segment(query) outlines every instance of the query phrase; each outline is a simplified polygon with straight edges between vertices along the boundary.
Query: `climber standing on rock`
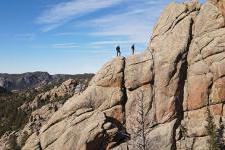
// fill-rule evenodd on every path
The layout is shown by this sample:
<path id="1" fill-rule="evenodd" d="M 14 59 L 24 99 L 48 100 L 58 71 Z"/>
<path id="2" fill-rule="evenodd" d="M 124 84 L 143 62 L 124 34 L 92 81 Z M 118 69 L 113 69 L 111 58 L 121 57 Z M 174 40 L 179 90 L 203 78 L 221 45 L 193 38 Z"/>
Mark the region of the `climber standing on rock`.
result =
<path id="1" fill-rule="evenodd" d="M 120 47 L 121 46 L 117 46 L 116 48 L 117 54 L 117 56 L 121 56 Z"/>
<path id="2" fill-rule="evenodd" d="M 132 55 L 134 55 L 135 47 L 134 43 L 131 47 L 132 53 Z"/>

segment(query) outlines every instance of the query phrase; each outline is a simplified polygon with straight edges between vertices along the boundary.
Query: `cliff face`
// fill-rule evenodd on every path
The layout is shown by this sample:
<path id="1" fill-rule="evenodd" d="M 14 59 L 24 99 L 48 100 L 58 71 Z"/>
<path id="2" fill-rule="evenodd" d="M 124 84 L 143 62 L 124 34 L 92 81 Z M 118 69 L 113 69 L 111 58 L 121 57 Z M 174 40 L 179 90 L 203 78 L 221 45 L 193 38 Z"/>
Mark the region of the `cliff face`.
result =
<path id="1" fill-rule="evenodd" d="M 220 129 L 221 139 L 224 139 L 224 132 L 221 127 L 225 124 L 225 112 L 224 108 L 225 94 L 225 37 L 224 2 L 211 0 L 201 6 L 196 2 L 191 2 L 183 4 L 172 3 L 166 8 L 155 27 L 147 50 L 140 54 L 134 55 L 126 58 L 122 57 L 118 57 L 107 63 L 103 67 L 95 76 L 90 83 L 86 91 L 78 97 L 70 99 L 64 106 L 55 113 L 41 129 L 39 133 L 35 133 L 28 138 L 23 149 L 34 149 L 36 148 L 49 150 L 62 149 L 74 149 L 81 150 L 85 149 L 96 150 L 103 149 L 126 150 L 138 149 L 143 145 L 150 150 L 190 149 L 203 150 L 209 149 L 208 140 L 210 137 L 207 128 L 208 123 L 207 121 L 209 109 L 219 130 Z"/>

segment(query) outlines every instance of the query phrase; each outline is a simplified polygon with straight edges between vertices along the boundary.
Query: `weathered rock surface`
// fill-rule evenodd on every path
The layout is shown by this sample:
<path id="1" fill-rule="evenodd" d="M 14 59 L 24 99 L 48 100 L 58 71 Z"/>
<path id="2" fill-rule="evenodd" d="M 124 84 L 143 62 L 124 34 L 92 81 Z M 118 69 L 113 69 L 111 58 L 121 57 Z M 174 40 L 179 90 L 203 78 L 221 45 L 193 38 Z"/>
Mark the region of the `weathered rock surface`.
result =
<path id="1" fill-rule="evenodd" d="M 70 79 L 64 82 L 59 86 L 58 87 L 56 86 L 52 89 L 44 93 L 42 93 L 36 96 L 33 101 L 24 103 L 20 108 L 23 110 L 29 111 L 31 110 L 35 110 L 42 107 L 50 102 L 54 103 L 54 101 L 57 101 L 63 98 L 63 103 L 69 98 L 73 96 L 74 94 L 78 94 L 84 90 L 86 85 L 84 85 L 89 83 L 82 83 L 82 85 L 77 82 L 76 80 Z"/>
<path id="2" fill-rule="evenodd" d="M 225 124 L 225 41 L 224 1 L 210 0 L 201 6 L 198 2 L 194 1 L 181 4 L 176 3 L 172 3 L 166 8 L 155 27 L 147 50 L 139 54 L 128 57 L 117 57 L 103 66 L 90 83 L 86 91 L 77 97 L 73 97 L 69 100 L 56 112 L 51 117 L 41 128 L 38 134 L 34 133 L 26 141 L 23 149 L 70 150 L 70 149 L 81 150 L 85 149 L 90 150 L 112 149 L 117 150 L 134 150 L 141 149 L 145 144 L 145 149 L 154 150 L 183 150 L 187 149 L 202 150 L 208 150 L 210 135 L 207 129 L 209 113 L 210 112 L 217 127 L 220 132 L 220 144 L 224 144 L 225 140 L 225 133 L 222 128 Z"/>
<path id="3" fill-rule="evenodd" d="M 33 101 L 28 101 L 18 108 L 27 114 L 29 114 L 29 119 L 23 127 L 18 131 L 13 132 L 9 132 L 3 135 L 0 139 L 0 144 L 3 148 L 1 149 L 18 149 L 22 147 L 25 143 L 28 138 L 32 140 L 26 142 L 32 142 L 36 143 L 38 148 L 39 141 L 38 137 L 40 128 L 41 128 L 43 124 L 45 124 L 48 119 L 67 101 L 69 101 L 68 98 L 73 97 L 75 97 L 79 95 L 85 90 L 87 85 L 89 81 L 87 80 L 79 83 L 78 81 L 71 79 L 70 79 L 57 86 L 56 86 L 52 89 L 44 93 L 42 93 L 36 96 Z M 32 149 L 31 147 L 28 149 Z"/>
<path id="4" fill-rule="evenodd" d="M 124 108 L 122 104 L 124 104 L 124 89 L 123 85 L 124 73 L 124 58 L 116 58 L 112 61 L 106 64 L 96 75 L 92 80 L 87 90 L 81 95 L 77 97 L 72 98 L 60 109 L 54 114 L 48 122 L 44 125 L 40 131 L 39 140 L 40 145 L 42 149 L 104 149 L 112 147 L 119 144 L 118 141 L 124 141 L 127 137 L 126 132 L 124 128 Z M 23 149 L 28 149 L 31 147 L 37 147 L 37 142 L 29 143 L 24 146 Z M 29 138 L 28 141 L 32 141 Z"/>

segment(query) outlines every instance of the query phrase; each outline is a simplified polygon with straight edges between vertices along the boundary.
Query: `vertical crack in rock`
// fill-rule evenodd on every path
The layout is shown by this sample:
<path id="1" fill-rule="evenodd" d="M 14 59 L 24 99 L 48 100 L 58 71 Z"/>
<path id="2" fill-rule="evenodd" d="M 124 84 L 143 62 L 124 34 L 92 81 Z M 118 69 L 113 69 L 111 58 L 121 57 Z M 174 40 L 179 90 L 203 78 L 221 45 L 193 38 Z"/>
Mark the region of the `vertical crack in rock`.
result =
<path id="1" fill-rule="evenodd" d="M 128 97 L 127 96 L 127 90 L 125 84 L 125 74 L 126 62 L 126 58 L 124 58 L 124 62 L 123 66 L 124 64 L 122 72 L 123 73 L 122 78 L 122 85 L 121 83 L 122 87 L 121 87 L 123 94 L 123 98 L 121 99 L 123 99 L 121 103 L 122 107 L 123 117 L 123 124 L 125 128 L 126 124 L 126 108 L 125 108 L 127 101 Z"/>
<path id="2" fill-rule="evenodd" d="M 187 81 L 188 69 L 188 63 L 187 56 L 189 52 L 191 45 L 191 44 L 193 41 L 193 37 L 194 37 L 193 33 L 194 21 L 192 17 L 189 33 L 189 37 L 187 46 L 186 53 L 184 53 L 181 60 L 183 60 L 184 61 L 181 67 L 179 78 L 178 86 L 179 86 L 176 92 L 177 98 L 175 102 L 176 110 L 176 116 L 177 120 L 174 126 L 173 137 L 173 144 L 172 149 L 177 149 L 176 140 L 176 130 L 181 126 L 181 122 L 184 118 L 184 111 L 183 104 L 185 97 L 184 92 L 185 94 L 185 82 Z M 193 147 L 195 140 L 194 138 L 191 148 L 192 147 Z M 187 105 L 186 107 L 188 107 Z"/>
<path id="3" fill-rule="evenodd" d="M 176 116 L 177 120 L 174 126 L 173 133 L 173 140 L 172 149 L 177 149 L 176 142 L 176 131 L 181 124 L 181 122 L 184 118 L 184 114 L 183 103 L 184 99 L 185 83 L 187 79 L 187 75 L 188 65 L 187 57 L 190 47 L 191 44 L 193 39 L 193 28 L 194 22 L 192 17 L 190 24 L 189 35 L 189 37 L 186 50 L 184 51 L 186 52 L 182 54 L 184 55 L 177 56 L 181 58 L 179 59 L 178 57 L 178 61 L 181 60 L 183 60 L 183 62 L 180 69 L 179 81 L 178 82 L 178 87 L 175 95 L 177 95 L 175 102 L 175 106 Z"/>
<path id="4" fill-rule="evenodd" d="M 152 71 L 153 70 L 152 63 L 152 54 L 148 51 L 144 51 L 144 52 L 134 55 L 130 56 L 126 58 L 125 69 L 125 87 L 126 91 L 125 95 L 127 96 L 127 101 L 125 105 L 126 111 L 126 129 L 129 134 L 130 134 L 130 138 L 129 142 L 125 143 L 128 145 L 129 149 L 137 149 L 138 143 L 140 139 L 141 141 L 141 136 L 137 135 L 142 131 L 139 131 L 139 129 L 143 129 L 145 130 L 146 134 L 146 136 L 148 131 L 146 129 L 150 129 L 154 120 L 152 116 L 153 116 L 152 101 L 152 82 L 153 78 Z M 142 123 L 141 123 L 139 119 L 143 118 L 144 117 L 144 124 Z M 145 127 L 143 128 L 143 124 L 144 125 L 149 127 L 147 128 Z M 140 113 L 141 112 L 144 108 L 144 112 Z"/>
<path id="5" fill-rule="evenodd" d="M 155 74 L 154 69 L 155 71 L 154 67 L 155 69 L 155 59 L 154 50 L 152 49 L 151 53 L 153 62 L 152 67 L 153 68 L 152 71 L 152 75 L 153 75 L 151 83 L 150 83 L 152 87 L 152 107 L 155 108 L 156 108 L 155 104 L 156 106 L 155 99 Z M 156 109 L 154 109 L 154 120 L 156 120 Z M 153 125 L 152 129 L 154 127 Z"/>

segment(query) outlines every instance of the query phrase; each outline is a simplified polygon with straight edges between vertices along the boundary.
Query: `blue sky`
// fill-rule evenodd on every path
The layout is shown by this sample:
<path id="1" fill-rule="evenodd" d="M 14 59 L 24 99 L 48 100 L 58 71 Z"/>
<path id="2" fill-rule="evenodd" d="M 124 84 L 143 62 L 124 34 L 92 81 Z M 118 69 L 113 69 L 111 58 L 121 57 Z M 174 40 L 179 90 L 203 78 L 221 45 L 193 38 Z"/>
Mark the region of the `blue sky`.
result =
<path id="1" fill-rule="evenodd" d="M 63 73 L 71 74 L 96 72 L 103 64 L 115 56 L 115 45 L 121 45 L 122 55 L 126 56 L 130 54 L 130 45 L 135 42 L 138 53 L 145 49 L 151 34 L 152 29 L 156 21 L 163 9 L 172 0 L 1 0 L 0 11 L 1 9 L 0 18 L 0 49 L 1 55 L 0 72 L 9 73 L 17 73 L 37 71 L 46 71 L 52 74 Z M 179 2 L 183 2 L 183 0 L 175 0 Z"/>

